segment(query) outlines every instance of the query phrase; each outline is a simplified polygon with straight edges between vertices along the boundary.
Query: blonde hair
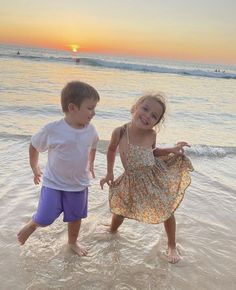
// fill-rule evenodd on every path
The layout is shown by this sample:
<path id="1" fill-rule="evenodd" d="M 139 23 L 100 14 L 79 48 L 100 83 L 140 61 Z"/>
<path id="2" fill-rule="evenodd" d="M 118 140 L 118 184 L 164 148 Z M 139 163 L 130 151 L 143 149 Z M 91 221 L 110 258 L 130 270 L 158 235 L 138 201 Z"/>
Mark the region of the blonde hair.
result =
<path id="1" fill-rule="evenodd" d="M 131 112 L 132 114 L 136 111 L 137 107 L 141 104 L 146 100 L 148 99 L 152 99 L 159 103 L 161 106 L 163 110 L 163 111 L 159 119 L 156 124 L 156 125 L 164 121 L 164 117 L 166 110 L 166 98 L 165 94 L 161 92 L 156 92 L 158 93 L 150 93 L 146 94 L 139 98 L 136 102 L 131 108 Z"/>
<path id="2" fill-rule="evenodd" d="M 61 102 L 62 110 L 64 113 L 68 112 L 68 105 L 71 103 L 75 104 L 76 106 L 80 107 L 81 103 L 86 99 L 93 99 L 99 101 L 100 99 L 99 95 L 95 88 L 88 84 L 80 81 L 72 81 L 68 83 L 67 83 L 65 87 L 63 89 L 61 93 Z"/>

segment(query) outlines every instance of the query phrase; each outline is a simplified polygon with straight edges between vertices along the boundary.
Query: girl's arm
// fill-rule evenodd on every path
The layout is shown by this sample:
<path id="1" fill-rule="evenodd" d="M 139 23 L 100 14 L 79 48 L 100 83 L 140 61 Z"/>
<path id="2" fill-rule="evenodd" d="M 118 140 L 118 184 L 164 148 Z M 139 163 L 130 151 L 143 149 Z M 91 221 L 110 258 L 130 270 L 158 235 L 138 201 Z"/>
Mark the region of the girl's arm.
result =
<path id="1" fill-rule="evenodd" d="M 91 173 L 93 178 L 95 178 L 94 167 L 94 163 L 96 152 L 96 147 L 95 149 L 91 149 L 89 155 L 89 169 Z"/>
<path id="2" fill-rule="evenodd" d="M 103 190 L 103 188 L 104 184 L 106 183 L 110 186 L 114 179 L 113 169 L 114 167 L 116 152 L 120 139 L 120 133 L 121 127 L 118 127 L 113 131 L 110 142 L 108 147 L 107 156 L 107 173 L 105 177 L 100 180 L 100 185 Z"/>
<path id="3" fill-rule="evenodd" d="M 165 156 L 171 153 L 181 156 L 184 154 L 184 148 L 185 146 L 190 147 L 190 146 L 187 142 L 181 141 L 176 144 L 176 146 L 169 148 L 155 148 L 153 151 L 154 156 L 158 157 L 159 156 Z"/>
<path id="4" fill-rule="evenodd" d="M 41 180 L 41 177 L 42 173 L 38 165 L 39 153 L 33 146 L 30 142 L 29 151 L 29 153 L 30 165 L 32 169 L 34 176 L 34 182 L 35 184 L 39 184 Z"/>

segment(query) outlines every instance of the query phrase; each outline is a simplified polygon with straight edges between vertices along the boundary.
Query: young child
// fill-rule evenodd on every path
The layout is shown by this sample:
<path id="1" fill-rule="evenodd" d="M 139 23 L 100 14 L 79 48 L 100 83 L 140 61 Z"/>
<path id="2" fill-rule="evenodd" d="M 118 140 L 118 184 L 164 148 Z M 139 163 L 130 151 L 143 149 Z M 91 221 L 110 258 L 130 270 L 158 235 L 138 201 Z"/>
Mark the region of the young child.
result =
<path id="1" fill-rule="evenodd" d="M 174 263 L 178 262 L 180 257 L 176 248 L 176 242 L 175 238 L 176 226 L 174 212 L 176 210 L 183 198 L 185 190 L 191 182 L 189 171 L 193 170 L 190 160 L 184 154 L 184 146 L 190 146 L 185 142 L 180 142 L 175 146 L 171 148 L 156 148 L 156 135 L 155 126 L 163 120 L 166 109 L 164 98 L 161 94 L 154 94 L 141 97 L 131 109 L 132 117 L 131 122 L 121 127 L 117 128 L 113 131 L 107 154 L 107 173 L 105 178 L 101 179 L 100 184 L 102 188 L 106 182 L 109 186 L 109 203 L 112 214 L 112 220 L 108 230 L 112 233 L 115 233 L 125 218 L 134 219 L 143 222 L 153 224 L 164 222 L 165 229 L 167 234 L 168 244 L 167 256 L 169 262 Z M 113 170 L 116 152 L 118 145 L 121 159 L 125 172 L 114 181 Z"/>
<path id="2" fill-rule="evenodd" d="M 87 210 L 88 188 L 90 184 L 90 172 L 94 178 L 94 162 L 98 137 L 96 130 L 90 123 L 95 114 L 95 108 L 100 98 L 98 92 L 91 86 L 85 83 L 78 81 L 72 81 L 63 88 L 61 95 L 61 104 L 64 117 L 60 120 L 48 124 L 32 137 L 29 149 L 30 165 L 34 175 L 34 183 L 39 185 L 42 173 L 38 164 L 39 152 L 48 151 L 48 161 L 43 176 L 43 180 L 40 198 L 37 210 L 30 221 L 21 229 L 17 236 L 20 244 L 23 245 L 32 233 L 39 227 L 44 227 L 53 223 L 56 218 L 63 212 L 64 216 L 64 222 L 68 222 L 68 244 L 73 251 L 80 256 L 87 255 L 87 249 L 77 242 L 79 232 L 81 224 L 81 219 L 87 217 Z"/>

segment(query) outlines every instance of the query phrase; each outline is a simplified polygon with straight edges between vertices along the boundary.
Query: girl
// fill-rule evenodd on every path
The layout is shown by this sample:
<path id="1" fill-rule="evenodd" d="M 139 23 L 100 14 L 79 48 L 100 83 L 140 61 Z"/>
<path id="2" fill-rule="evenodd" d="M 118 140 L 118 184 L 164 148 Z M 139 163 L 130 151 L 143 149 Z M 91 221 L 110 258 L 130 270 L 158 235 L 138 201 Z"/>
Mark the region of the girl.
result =
<path id="1" fill-rule="evenodd" d="M 165 101 L 160 93 L 141 97 L 131 109 L 132 117 L 131 122 L 122 126 L 117 128 L 113 131 L 107 154 L 107 174 L 100 182 L 101 188 L 106 182 L 109 186 L 109 203 L 112 214 L 112 220 L 108 230 L 112 233 L 115 233 L 125 218 L 135 219 L 142 222 L 155 224 L 164 222 L 168 243 L 167 256 L 169 262 L 174 263 L 179 261 L 180 257 L 176 248 L 176 241 L 175 237 L 176 227 L 174 212 L 177 208 L 182 200 L 186 189 L 191 181 L 189 174 L 193 169 L 191 162 L 184 154 L 184 147 L 189 145 L 185 142 L 178 142 L 176 146 L 171 148 L 156 148 L 156 132 L 153 128 L 163 120 L 166 109 Z M 114 181 L 113 169 L 115 160 L 116 150 L 118 146 L 121 159 L 125 172 Z"/>

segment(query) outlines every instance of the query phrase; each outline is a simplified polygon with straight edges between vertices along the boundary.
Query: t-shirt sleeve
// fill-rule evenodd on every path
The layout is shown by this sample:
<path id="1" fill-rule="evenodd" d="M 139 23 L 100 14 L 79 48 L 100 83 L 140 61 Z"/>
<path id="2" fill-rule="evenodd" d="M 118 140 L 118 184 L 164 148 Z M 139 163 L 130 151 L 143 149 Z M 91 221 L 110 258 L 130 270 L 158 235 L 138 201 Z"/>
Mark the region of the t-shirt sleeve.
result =
<path id="1" fill-rule="evenodd" d="M 49 141 L 48 138 L 49 134 L 48 133 L 48 127 L 47 125 L 45 126 L 39 130 L 36 134 L 31 137 L 31 143 L 36 150 L 40 152 L 43 152 L 47 150 L 48 148 Z"/>

